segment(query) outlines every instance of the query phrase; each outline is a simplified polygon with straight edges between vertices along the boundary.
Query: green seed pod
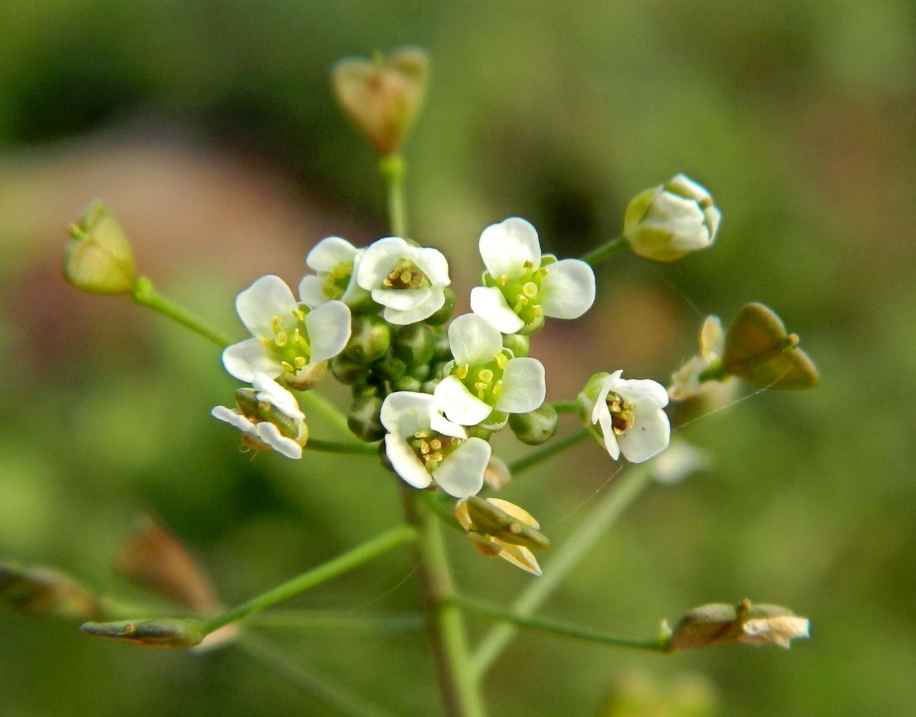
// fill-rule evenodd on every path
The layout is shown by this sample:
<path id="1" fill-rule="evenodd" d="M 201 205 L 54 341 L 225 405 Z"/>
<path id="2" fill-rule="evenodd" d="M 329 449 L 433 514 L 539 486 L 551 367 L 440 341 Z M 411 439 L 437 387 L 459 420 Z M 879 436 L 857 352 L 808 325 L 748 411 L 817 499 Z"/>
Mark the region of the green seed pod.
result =
<path id="1" fill-rule="evenodd" d="M 454 291 L 445 286 L 444 291 L 445 301 L 442 307 L 424 321 L 431 326 L 441 326 L 451 319 L 457 303 L 457 298 Z"/>
<path id="2" fill-rule="evenodd" d="M 546 442 L 555 434 L 558 424 L 557 412 L 550 403 L 544 403 L 536 410 L 523 414 L 510 414 L 508 423 L 510 428 L 520 441 L 529 445 L 540 445 Z"/>
<path id="3" fill-rule="evenodd" d="M 530 339 L 528 336 L 519 334 L 508 334 L 503 337 L 503 346 L 511 351 L 515 357 L 524 357 L 528 355 L 530 347 Z"/>
<path id="4" fill-rule="evenodd" d="M 200 644 L 206 635 L 198 624 L 189 620 L 171 619 L 154 619 L 148 620 L 103 623 L 89 622 L 82 625 L 80 631 L 90 635 L 143 646 L 166 648 L 189 648 Z"/>
<path id="5" fill-rule="evenodd" d="M 347 415 L 347 422 L 350 429 L 357 437 L 366 442 L 373 442 L 382 439 L 386 432 L 380 421 L 380 414 L 382 399 L 377 396 L 360 396 L 353 401 Z"/>
<path id="6" fill-rule="evenodd" d="M 395 355 L 409 366 L 414 366 L 426 364 L 433 358 L 434 344 L 433 334 L 424 323 L 415 323 L 400 327 L 393 338 L 392 345 Z"/>
<path id="7" fill-rule="evenodd" d="M 388 350 L 391 344 L 391 329 L 387 322 L 378 317 L 370 316 L 353 316 L 352 321 L 352 334 L 343 352 L 356 363 L 369 364 L 381 358 Z"/>
<path id="8" fill-rule="evenodd" d="M 133 291 L 137 277 L 132 251 L 128 240 L 122 229 L 105 205 L 100 201 L 95 201 L 87 210 L 79 224 L 70 227 L 69 232 L 72 238 L 67 244 L 63 269 L 66 280 L 76 288 L 86 292 L 101 295 L 129 294 Z"/>
<path id="9" fill-rule="evenodd" d="M 537 525 L 528 525 L 504 511 L 491 500 L 487 500 L 476 496 L 471 496 L 466 502 L 471 521 L 475 529 L 482 533 L 496 538 L 507 543 L 524 546 L 533 549 L 547 549 L 551 546 L 549 539 L 537 530 Z"/>
<path id="10" fill-rule="evenodd" d="M 12 563 L 0 562 L 0 610 L 8 611 L 35 616 L 71 618 L 76 617 L 84 619 L 98 617 L 102 610 L 94 595 L 66 575 L 50 568 L 36 566 L 26 567 Z"/>

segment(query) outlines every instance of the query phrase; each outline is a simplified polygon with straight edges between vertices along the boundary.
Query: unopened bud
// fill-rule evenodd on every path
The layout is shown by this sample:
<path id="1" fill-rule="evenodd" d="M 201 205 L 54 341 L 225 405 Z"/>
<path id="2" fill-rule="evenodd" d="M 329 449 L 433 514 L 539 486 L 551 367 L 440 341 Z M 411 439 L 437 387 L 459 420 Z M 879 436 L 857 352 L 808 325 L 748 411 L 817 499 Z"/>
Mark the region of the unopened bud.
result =
<path id="1" fill-rule="evenodd" d="M 689 253 L 707 247 L 714 241 L 721 215 L 707 190 L 680 173 L 664 184 L 647 190 L 636 196 L 629 204 L 625 213 L 623 234 L 635 254 L 651 260 L 666 262 L 677 260 Z"/>
<path id="2" fill-rule="evenodd" d="M 99 295 L 129 294 L 133 292 L 136 279 L 136 270 L 130 245 L 122 229 L 102 201 L 95 201 L 87 210 L 79 224 L 68 228 L 71 238 L 66 247 L 63 269 L 66 280 L 77 289 Z"/>
<path id="3" fill-rule="evenodd" d="M 508 423 L 510 428 L 520 441 L 529 445 L 541 445 L 550 439 L 556 432 L 558 424 L 558 417 L 555 409 L 550 403 L 544 403 L 538 409 L 524 414 L 510 414 Z"/>
<path id="4" fill-rule="evenodd" d="M 515 357 L 523 357 L 527 356 L 530 348 L 530 336 L 519 334 L 508 334 L 503 337 L 503 346 L 511 351 Z"/>
<path id="5" fill-rule="evenodd" d="M 366 395 L 355 398 L 351 405 L 347 415 L 347 423 L 349 428 L 357 437 L 366 442 L 373 442 L 381 439 L 385 436 L 386 431 L 380 420 L 380 413 L 383 400 L 376 395 Z"/>
<path id="6" fill-rule="evenodd" d="M 415 118 L 424 96 L 429 70 L 429 62 L 426 53 L 417 48 L 404 48 L 385 57 L 377 55 L 370 60 L 362 58 L 344 58 L 332 68 L 331 79 L 335 96 L 343 112 L 365 138 L 371 142 L 380 154 L 387 155 L 398 152 Z"/>
<path id="7" fill-rule="evenodd" d="M 391 345 L 391 329 L 388 323 L 379 317 L 362 315 L 352 317 L 352 332 L 349 340 L 344 350 L 345 356 L 358 363 L 369 364 L 383 357 Z"/>
<path id="8" fill-rule="evenodd" d="M 80 630 L 89 635 L 142 646 L 166 648 L 189 648 L 199 645 L 206 636 L 200 625 L 190 620 L 174 619 L 153 619 L 149 620 L 97 623 L 91 621 L 82 625 Z"/>
<path id="9" fill-rule="evenodd" d="M 752 303 L 743 307 L 734 318 L 726 333 L 724 350 L 721 365 L 725 372 L 739 377 L 751 383 L 769 388 L 790 389 L 806 389 L 815 387 L 819 381 L 818 371 L 806 353 L 797 346 L 799 340 L 796 334 L 788 334 L 782 321 L 772 310 L 760 303 Z"/>
<path id="10" fill-rule="evenodd" d="M 398 327 L 392 342 L 392 347 L 396 356 L 407 364 L 407 366 L 413 367 L 427 364 L 433 359 L 434 341 L 433 335 L 429 328 L 422 323 L 416 323 Z"/>
<path id="11" fill-rule="evenodd" d="M 404 376 L 407 367 L 404 361 L 395 356 L 393 352 L 389 350 L 384 356 L 372 365 L 373 374 L 380 379 L 384 381 L 394 381 Z"/>
<path id="12" fill-rule="evenodd" d="M 0 609 L 27 615 L 48 617 L 79 618 L 83 619 L 97 617 L 101 612 L 101 607 L 93 594 L 64 574 L 46 567 L 26 567 L 9 563 L 0 563 Z"/>
<path id="13" fill-rule="evenodd" d="M 431 326 L 441 326 L 451 319 L 454 313 L 457 303 L 457 297 L 454 291 L 449 287 L 443 288 L 444 299 L 444 303 L 438 310 L 424 320 L 425 323 Z"/>
<path id="14" fill-rule="evenodd" d="M 295 372 L 290 372 L 284 373 L 282 377 L 284 381 L 290 388 L 301 391 L 307 391 L 319 385 L 326 375 L 328 368 L 328 361 L 317 361 L 311 363 Z"/>

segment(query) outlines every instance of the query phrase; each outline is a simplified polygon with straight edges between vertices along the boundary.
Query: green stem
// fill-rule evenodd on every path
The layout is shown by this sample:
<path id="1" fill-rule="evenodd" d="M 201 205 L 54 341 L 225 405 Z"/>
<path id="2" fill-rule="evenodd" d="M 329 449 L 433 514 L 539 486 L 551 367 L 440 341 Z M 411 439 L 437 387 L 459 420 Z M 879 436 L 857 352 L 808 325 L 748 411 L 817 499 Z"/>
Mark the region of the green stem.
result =
<path id="1" fill-rule="evenodd" d="M 366 444 L 368 443 L 343 443 L 313 439 L 309 439 L 305 447 L 308 450 L 313 450 L 321 452 L 327 452 L 343 454 L 352 454 L 378 456 L 378 443 Z"/>
<path id="2" fill-rule="evenodd" d="M 470 655 L 463 615 L 459 607 L 451 601 L 456 595 L 449 568 L 440 522 L 429 510 L 419 494 L 404 486 L 403 493 L 408 520 L 417 528 L 419 535 L 417 546 L 420 556 L 419 578 L 426 611 L 429 618 L 430 641 L 436 664 L 444 706 L 449 717 L 486 717 L 486 710 L 481 697 L 478 680 L 470 662 Z"/>
<path id="3" fill-rule="evenodd" d="M 159 294 L 153 286 L 151 281 L 145 277 L 138 277 L 134 285 L 134 289 L 131 297 L 134 302 L 157 311 L 173 319 L 223 348 L 232 343 L 228 336 L 190 312 Z"/>
<path id="4" fill-rule="evenodd" d="M 307 414 L 316 414 L 322 417 L 337 433 L 350 438 L 354 437 L 348 426 L 346 416 L 339 409 L 313 390 L 297 393 L 297 395 L 301 406 Z"/>
<path id="5" fill-rule="evenodd" d="M 589 434 L 586 428 L 582 430 L 548 445 L 543 448 L 509 464 L 508 468 L 511 474 L 515 475 L 575 445 L 585 439 Z"/>
<path id="6" fill-rule="evenodd" d="M 645 464 L 634 467 L 600 499 L 597 506 L 560 548 L 555 551 L 541 578 L 529 585 L 510 607 L 513 614 L 523 617 L 534 613 L 582 560 L 608 528 L 635 500 L 651 482 L 651 475 Z M 477 675 L 484 675 L 517 633 L 517 628 L 509 623 L 496 626 L 481 640 L 472 659 Z"/>
<path id="7" fill-rule="evenodd" d="M 203 623 L 202 628 L 208 634 L 226 625 L 240 620 L 253 613 L 269 607 L 352 570 L 401 545 L 415 540 L 417 535 L 416 530 L 412 526 L 400 525 L 301 575 L 218 616 L 211 618 Z"/>
<path id="8" fill-rule="evenodd" d="M 630 250 L 629 242 L 623 237 L 617 237 L 602 245 L 581 257 L 581 260 L 589 264 L 594 267 L 601 262 L 616 255 Z"/>
<path id="9" fill-rule="evenodd" d="M 400 237 L 407 237 L 408 229 L 405 197 L 404 192 L 404 179 L 406 166 L 402 155 L 398 153 L 393 153 L 380 158 L 379 169 L 386 183 L 389 220 L 392 235 Z"/>
<path id="10" fill-rule="evenodd" d="M 579 410 L 579 406 L 578 402 L 574 400 L 575 401 L 560 401 L 551 403 L 552 407 L 559 413 L 565 413 L 576 412 Z"/>
<path id="11" fill-rule="evenodd" d="M 487 618 L 529 629 L 544 631 L 601 644 L 663 652 L 669 651 L 667 636 L 648 639 L 636 639 L 605 635 L 590 630 L 551 621 L 511 613 L 479 601 L 462 596 L 455 596 L 451 602 L 465 609 Z"/>
<path id="12" fill-rule="evenodd" d="M 345 634 L 411 633 L 424 629 L 425 623 L 424 616 L 419 613 L 402 613 L 398 614 L 378 613 L 333 613 L 325 611 L 282 610 L 270 611 L 252 615 L 246 621 L 246 626 L 261 629 L 300 630 L 310 632 L 329 632 Z"/>

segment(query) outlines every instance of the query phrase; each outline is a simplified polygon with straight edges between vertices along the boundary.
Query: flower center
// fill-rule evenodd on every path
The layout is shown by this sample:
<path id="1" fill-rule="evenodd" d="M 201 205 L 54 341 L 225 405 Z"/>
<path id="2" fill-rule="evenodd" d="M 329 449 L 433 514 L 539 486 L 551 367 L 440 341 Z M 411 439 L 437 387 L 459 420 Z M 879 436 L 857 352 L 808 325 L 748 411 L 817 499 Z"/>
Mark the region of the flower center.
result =
<path id="1" fill-rule="evenodd" d="M 495 278 L 487 276 L 485 283 L 500 289 L 513 311 L 527 324 L 533 324 L 539 321 L 543 315 L 543 309 L 541 305 L 542 298 L 540 290 L 542 280 L 548 273 L 547 267 L 543 265 L 537 268 L 528 260 L 523 267 L 523 271 L 517 276 L 510 278 L 507 274 Z"/>
<path id="2" fill-rule="evenodd" d="M 423 463 L 427 471 L 431 473 L 436 470 L 449 455 L 462 443 L 462 439 L 456 437 L 446 436 L 430 430 L 425 430 L 417 433 L 407 441 L 417 456 Z"/>
<path id="3" fill-rule="evenodd" d="M 635 417 L 632 404 L 626 401 L 617 393 L 612 392 L 608 394 L 606 401 L 612 420 L 613 428 L 615 435 L 623 435 L 628 429 L 632 427 L 635 421 Z"/>
<path id="4" fill-rule="evenodd" d="M 502 389 L 504 371 L 508 363 L 509 358 L 505 353 L 501 352 L 494 356 L 492 361 L 478 365 L 462 364 L 455 367 L 451 373 L 457 376 L 472 394 L 489 405 L 494 406 L 497 402 Z"/>
<path id="5" fill-rule="evenodd" d="M 382 282 L 383 287 L 394 290 L 415 289 L 431 285 L 425 274 L 412 261 L 406 260 L 402 260 L 389 275 Z"/>
<path id="6" fill-rule="evenodd" d="M 343 296 L 349 284 L 353 269 L 353 262 L 342 262 L 324 276 L 322 284 L 322 293 L 330 300 L 338 300 Z"/>
<path id="7" fill-rule="evenodd" d="M 279 362 L 286 373 L 295 373 L 309 364 L 311 355 L 311 350 L 308 338 L 308 332 L 304 320 L 308 310 L 305 306 L 292 311 L 289 317 L 285 319 L 279 315 L 274 316 L 271 322 L 271 335 L 262 335 L 261 340 Z"/>

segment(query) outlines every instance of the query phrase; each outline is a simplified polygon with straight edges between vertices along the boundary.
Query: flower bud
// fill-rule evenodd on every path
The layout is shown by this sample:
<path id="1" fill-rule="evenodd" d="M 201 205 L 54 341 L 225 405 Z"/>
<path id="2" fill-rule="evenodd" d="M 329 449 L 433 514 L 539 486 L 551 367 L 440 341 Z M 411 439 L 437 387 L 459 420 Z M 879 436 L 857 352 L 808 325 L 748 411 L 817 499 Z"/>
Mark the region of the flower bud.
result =
<path id="1" fill-rule="evenodd" d="M 328 361 L 311 362 L 304 367 L 294 372 L 285 372 L 282 376 L 286 385 L 295 390 L 304 391 L 310 390 L 319 385 L 326 375 L 328 368 Z"/>
<path id="2" fill-rule="evenodd" d="M 399 327 L 394 336 L 392 344 L 395 355 L 409 366 L 416 366 L 428 364 L 432 359 L 435 346 L 432 332 L 422 323 L 415 323 Z"/>
<path id="3" fill-rule="evenodd" d="M 64 574 L 52 569 L 43 567 L 25 567 L 9 563 L 0 563 L 0 609 L 22 614 L 47 617 L 84 618 L 98 617 L 102 609 L 95 597 L 86 589 Z"/>
<path id="4" fill-rule="evenodd" d="M 519 334 L 508 334 L 503 336 L 503 346 L 511 351 L 515 357 L 524 357 L 528 355 L 530 347 L 530 336 Z"/>
<path id="5" fill-rule="evenodd" d="M 545 402 L 541 407 L 530 412 L 522 414 L 509 414 L 509 427 L 520 441 L 529 445 L 541 445 L 550 439 L 556 432 L 558 424 L 557 412 L 551 404 Z"/>
<path id="6" fill-rule="evenodd" d="M 71 226 L 68 230 L 71 238 L 66 247 L 63 268 L 65 279 L 77 289 L 99 295 L 131 294 L 136 280 L 136 270 L 130 245 L 123 231 L 106 206 L 99 200 L 90 205 L 79 224 Z"/>
<path id="7" fill-rule="evenodd" d="M 441 326 L 451 319 L 454 313 L 457 303 L 457 297 L 454 291 L 448 287 L 443 288 L 444 299 L 444 303 L 438 310 L 424 320 L 429 326 Z"/>
<path id="8" fill-rule="evenodd" d="M 346 58 L 336 63 L 331 72 L 331 81 L 335 96 L 344 114 L 364 137 L 372 143 L 381 155 L 397 153 L 414 120 L 424 95 L 429 71 L 429 62 L 426 53 L 416 48 L 405 48 L 385 57 L 377 55 L 370 60 L 362 58 Z"/>
<path id="9" fill-rule="evenodd" d="M 404 361 L 395 356 L 393 352 L 389 350 L 384 356 L 372 365 L 372 370 L 375 376 L 384 381 L 394 381 L 404 376 L 407 367 Z"/>
<path id="10" fill-rule="evenodd" d="M 376 316 L 357 315 L 352 317 L 352 330 L 350 338 L 344 350 L 347 357 L 359 363 L 369 364 L 383 357 L 391 345 L 391 329 L 388 323 Z"/>
<path id="11" fill-rule="evenodd" d="M 434 346 L 433 357 L 435 361 L 444 362 L 451 360 L 453 357 L 447 332 L 441 332 L 433 334 Z"/>
<path id="12" fill-rule="evenodd" d="M 721 364 L 726 373 L 737 376 L 751 383 L 769 388 L 790 389 L 811 389 L 819 383 L 819 375 L 817 369 L 806 353 L 797 346 L 799 340 L 797 334 L 788 334 L 782 321 L 772 310 L 760 303 L 751 303 L 741 309 L 727 330 Z"/>
<path id="13" fill-rule="evenodd" d="M 81 626 L 81 631 L 90 635 L 143 646 L 166 648 L 189 648 L 199 645 L 206 636 L 199 624 L 189 620 L 173 619 L 152 619 L 137 621 L 109 622 L 104 623 L 88 622 Z"/>
<path id="14" fill-rule="evenodd" d="M 688 649 L 715 646 L 740 642 L 757 646 L 772 643 L 788 649 L 792 638 L 809 638 L 809 619 L 799 617 L 786 608 L 772 605 L 753 605 L 746 598 L 737 607 L 726 604 L 712 604 L 699 607 L 687 613 L 676 625 L 668 640 L 670 649 Z"/>
<path id="15" fill-rule="evenodd" d="M 347 415 L 347 423 L 349 428 L 357 437 L 366 442 L 372 442 L 382 439 L 385 435 L 386 431 L 380 420 L 380 413 L 383 400 L 376 395 L 364 395 L 355 398 L 351 405 Z"/>
<path id="16" fill-rule="evenodd" d="M 365 380 L 368 374 L 368 369 L 365 364 L 355 361 L 342 352 L 331 359 L 329 363 L 330 370 L 336 379 L 346 385 L 353 385 Z"/>
<path id="17" fill-rule="evenodd" d="M 625 213 L 623 234 L 634 253 L 650 260 L 668 262 L 679 259 L 690 252 L 705 248 L 714 241 L 721 215 L 706 189 L 692 181 L 683 174 L 678 174 L 666 183 L 642 192 L 631 201 Z"/>
<path id="18" fill-rule="evenodd" d="M 413 376 L 406 374 L 391 383 L 391 388 L 393 392 L 398 391 L 421 392 L 422 384 L 421 380 Z"/>

